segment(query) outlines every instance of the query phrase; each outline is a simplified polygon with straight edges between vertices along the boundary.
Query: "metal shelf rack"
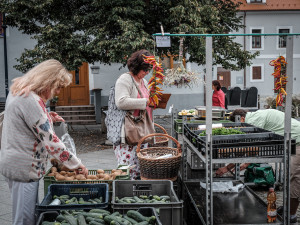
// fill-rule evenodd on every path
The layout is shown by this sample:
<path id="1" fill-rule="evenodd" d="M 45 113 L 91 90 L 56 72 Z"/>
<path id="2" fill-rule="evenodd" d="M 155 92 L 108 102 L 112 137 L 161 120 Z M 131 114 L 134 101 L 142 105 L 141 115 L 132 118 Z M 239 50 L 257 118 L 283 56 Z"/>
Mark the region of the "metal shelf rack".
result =
<path id="1" fill-rule="evenodd" d="M 206 37 L 206 83 L 211 84 L 212 82 L 212 77 L 213 55 L 212 57 L 213 47 L 212 40 L 214 36 L 283 36 L 287 36 L 286 57 L 288 63 L 287 66 L 287 72 L 288 76 L 286 89 L 287 89 L 285 116 L 284 148 L 285 149 L 283 157 L 269 158 L 246 158 L 247 162 L 281 162 L 284 166 L 284 171 L 283 204 L 284 208 L 283 217 L 283 224 L 290 224 L 289 217 L 290 219 L 290 192 L 289 188 L 290 178 L 289 173 L 290 175 L 291 141 L 291 111 L 293 87 L 293 37 L 300 35 L 299 33 L 287 33 L 285 34 L 155 34 L 152 36 L 183 36 Z M 214 223 L 213 218 L 213 199 L 212 184 L 213 180 L 212 173 L 212 164 L 215 163 L 230 163 L 228 162 L 239 163 L 246 161 L 240 158 L 232 159 L 213 159 L 212 154 L 212 92 L 211 88 L 206 88 L 206 152 L 205 157 L 201 155 L 197 155 L 205 162 L 206 176 L 206 221 L 202 218 L 203 224 L 210 225 Z M 191 146 L 189 142 L 185 139 L 183 134 L 183 160 L 186 160 L 186 148 Z M 183 162 L 183 172 L 186 165 Z"/>

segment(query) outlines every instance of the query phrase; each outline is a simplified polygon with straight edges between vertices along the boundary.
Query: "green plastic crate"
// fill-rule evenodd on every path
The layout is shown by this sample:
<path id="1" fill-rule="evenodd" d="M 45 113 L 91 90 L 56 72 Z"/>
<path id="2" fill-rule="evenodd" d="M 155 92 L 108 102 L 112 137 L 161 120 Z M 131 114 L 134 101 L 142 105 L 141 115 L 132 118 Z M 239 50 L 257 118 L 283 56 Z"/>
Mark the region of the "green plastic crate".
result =
<path id="1" fill-rule="evenodd" d="M 113 180 L 91 180 L 73 181 L 60 181 L 56 180 L 56 178 L 52 176 L 48 176 L 48 175 L 51 171 L 51 167 L 47 172 L 44 177 L 44 193 L 45 197 L 48 191 L 48 186 L 51 184 L 91 184 L 104 183 L 108 183 L 109 187 L 109 192 L 113 191 L 112 190 L 112 184 Z M 115 180 L 130 180 L 130 176 L 129 169 L 122 169 L 122 171 L 128 173 L 125 175 L 116 176 Z M 89 170 L 89 175 L 95 175 L 97 174 L 97 170 Z M 113 170 L 104 170 L 105 173 L 111 174 L 111 171 Z M 125 165 L 121 165 L 117 168 L 124 166 Z"/>

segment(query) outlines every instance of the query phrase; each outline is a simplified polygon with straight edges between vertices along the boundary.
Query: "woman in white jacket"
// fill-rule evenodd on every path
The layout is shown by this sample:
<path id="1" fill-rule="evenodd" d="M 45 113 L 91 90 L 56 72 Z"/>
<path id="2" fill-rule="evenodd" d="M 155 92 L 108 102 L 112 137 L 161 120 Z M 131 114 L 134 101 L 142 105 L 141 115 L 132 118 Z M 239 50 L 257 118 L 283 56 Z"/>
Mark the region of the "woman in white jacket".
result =
<path id="1" fill-rule="evenodd" d="M 148 113 L 151 119 L 152 117 L 152 109 L 149 105 L 149 91 L 147 87 L 147 82 L 144 78 L 149 72 L 151 70 L 151 66 L 148 63 L 144 62 L 144 55 L 148 56 L 152 54 L 146 50 L 140 50 L 133 53 L 127 62 L 128 72 L 121 75 L 116 82 L 115 89 L 115 102 L 117 107 L 121 110 L 131 110 L 134 116 L 139 116 L 139 110 L 147 110 Z M 140 177 L 138 159 L 136 153 L 136 146 L 131 146 L 125 143 L 124 139 L 121 133 L 121 144 L 114 146 L 114 150 L 119 164 L 134 165 L 136 166 L 131 170 L 131 178 L 135 179 Z M 136 87 L 133 82 L 138 86 L 143 96 L 141 97 Z"/>

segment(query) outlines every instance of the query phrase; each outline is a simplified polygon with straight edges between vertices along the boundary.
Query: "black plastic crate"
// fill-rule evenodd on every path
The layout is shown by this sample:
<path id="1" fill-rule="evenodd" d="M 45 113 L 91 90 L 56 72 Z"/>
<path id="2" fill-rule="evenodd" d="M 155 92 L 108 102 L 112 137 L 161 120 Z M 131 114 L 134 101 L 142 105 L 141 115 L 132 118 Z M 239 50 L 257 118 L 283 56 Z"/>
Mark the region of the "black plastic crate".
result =
<path id="1" fill-rule="evenodd" d="M 246 134 L 226 135 L 218 135 L 212 136 L 213 152 L 213 159 L 233 158 L 254 157 L 267 157 L 282 156 L 284 153 L 284 137 L 280 135 L 274 133 L 260 128 L 254 127 L 245 123 L 227 123 L 224 127 L 239 127 L 240 130 L 246 132 Z M 184 134 L 195 147 L 203 154 L 205 154 L 206 146 L 206 136 L 199 136 L 200 131 L 191 131 L 189 128 L 190 124 L 186 124 Z M 292 139 L 292 145 L 291 154 L 295 154 L 296 150 L 296 141 Z"/>
<path id="2" fill-rule="evenodd" d="M 159 208 L 159 217 L 162 224 L 167 225 L 181 225 L 183 218 L 182 214 L 183 212 L 183 202 L 179 200 L 173 188 L 173 183 L 168 180 L 150 180 L 130 181 L 121 180 L 113 182 L 113 187 L 112 208 L 114 212 L 117 211 L 124 215 L 128 210 L 134 210 L 138 209 L 142 207 L 149 207 Z M 114 198 L 119 197 L 119 198 L 128 197 L 139 196 L 142 195 L 160 195 L 166 195 L 170 196 L 170 203 L 116 203 Z"/>
<path id="3" fill-rule="evenodd" d="M 59 214 L 57 211 L 47 211 L 49 212 L 45 212 L 41 213 L 36 224 L 36 225 L 40 225 L 45 221 L 54 222 L 56 218 Z M 143 207 L 138 209 L 138 212 L 142 214 L 142 215 L 147 217 L 154 216 L 156 217 L 156 221 L 155 225 L 162 225 L 162 224 L 155 209 L 156 208 L 150 207 Z"/>
<path id="4" fill-rule="evenodd" d="M 48 211 L 71 210 L 85 209 L 102 208 L 104 209 L 108 207 L 109 196 L 108 195 L 108 184 L 100 183 L 102 184 L 53 184 L 48 187 L 48 193 L 40 204 L 36 206 L 37 215 L 42 212 Z M 82 197 L 86 201 L 90 199 L 102 197 L 104 203 L 90 204 L 76 204 L 68 205 L 70 204 L 62 205 L 49 205 L 53 200 L 54 195 L 60 196 L 63 195 L 69 195 L 71 199 L 73 197 L 79 198 Z"/>

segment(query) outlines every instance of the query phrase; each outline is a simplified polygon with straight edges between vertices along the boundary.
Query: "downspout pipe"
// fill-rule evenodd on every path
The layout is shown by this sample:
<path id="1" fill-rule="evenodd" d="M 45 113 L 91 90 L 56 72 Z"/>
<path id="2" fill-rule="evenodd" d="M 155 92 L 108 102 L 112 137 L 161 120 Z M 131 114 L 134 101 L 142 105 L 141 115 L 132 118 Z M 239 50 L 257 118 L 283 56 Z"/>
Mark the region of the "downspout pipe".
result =
<path id="1" fill-rule="evenodd" d="M 8 70 L 7 53 L 7 47 L 6 30 L 7 27 L 5 17 L 5 13 L 3 13 L 3 22 L 2 26 L 4 33 L 3 32 L 4 36 L 4 60 L 5 76 L 5 86 L 6 98 L 7 98 L 9 90 L 8 89 Z"/>

